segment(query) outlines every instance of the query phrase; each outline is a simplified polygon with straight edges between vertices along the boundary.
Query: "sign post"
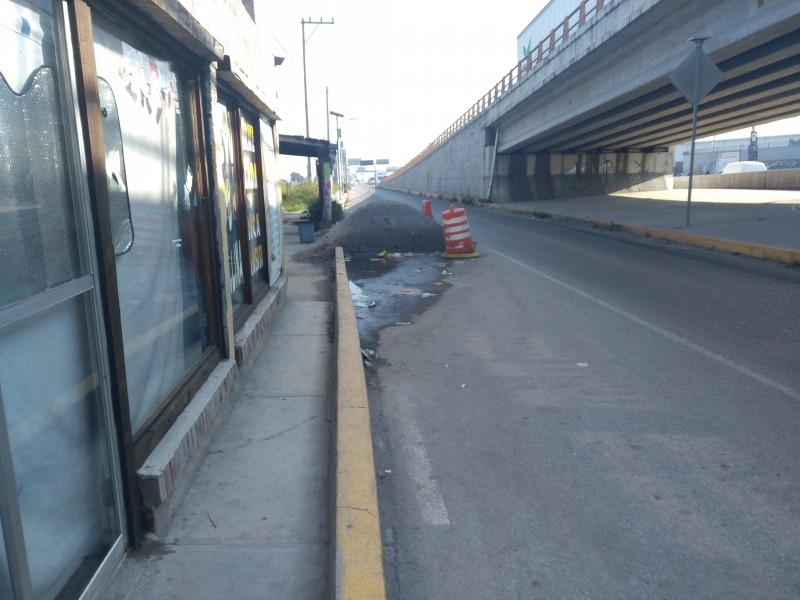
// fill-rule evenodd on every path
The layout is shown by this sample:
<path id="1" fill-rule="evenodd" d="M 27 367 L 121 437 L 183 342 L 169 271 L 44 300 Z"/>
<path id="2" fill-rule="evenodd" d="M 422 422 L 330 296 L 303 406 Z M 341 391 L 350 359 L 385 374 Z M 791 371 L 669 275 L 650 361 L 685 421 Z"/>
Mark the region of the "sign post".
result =
<path id="1" fill-rule="evenodd" d="M 375 160 L 369 159 L 371 160 L 361 160 L 360 163 L 363 166 L 373 166 L 373 178 L 374 176 L 376 187 L 377 185 L 377 165 L 389 164 L 389 159 L 373 159 Z"/>
<path id="2" fill-rule="evenodd" d="M 707 37 L 694 37 L 689 40 L 695 46 L 693 51 L 678 66 L 670 75 L 670 81 L 680 91 L 693 107 L 690 159 L 690 166 L 687 201 L 686 226 L 690 225 L 691 200 L 694 165 L 698 104 L 723 78 L 723 73 L 704 52 L 702 46 Z"/>

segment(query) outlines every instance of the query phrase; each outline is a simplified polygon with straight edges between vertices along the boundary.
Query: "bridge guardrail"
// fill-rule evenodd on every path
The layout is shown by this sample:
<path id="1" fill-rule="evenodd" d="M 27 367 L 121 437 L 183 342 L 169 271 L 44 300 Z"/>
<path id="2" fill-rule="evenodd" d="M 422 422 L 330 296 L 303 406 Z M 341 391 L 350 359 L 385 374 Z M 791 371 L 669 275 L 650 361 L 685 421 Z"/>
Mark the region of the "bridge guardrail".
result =
<path id="1" fill-rule="evenodd" d="M 592 16 L 599 15 L 605 4 L 605 0 L 581 0 L 579 6 L 564 18 L 563 22 L 555 28 L 544 38 L 497 83 L 419 154 L 405 165 L 392 174 L 391 178 L 413 167 L 467 125 L 521 81 L 534 73 L 537 66 L 547 59 L 555 55 L 587 22 Z"/>

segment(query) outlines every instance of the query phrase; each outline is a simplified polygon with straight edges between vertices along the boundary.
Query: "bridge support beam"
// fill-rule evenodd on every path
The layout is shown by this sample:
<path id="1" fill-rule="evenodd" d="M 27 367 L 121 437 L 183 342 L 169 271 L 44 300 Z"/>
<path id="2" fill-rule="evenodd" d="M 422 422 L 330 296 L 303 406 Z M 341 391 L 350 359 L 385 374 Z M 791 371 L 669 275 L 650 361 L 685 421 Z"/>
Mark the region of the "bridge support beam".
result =
<path id="1" fill-rule="evenodd" d="M 668 151 L 619 151 L 613 152 L 567 154 L 497 155 L 491 202 L 507 202 L 606 194 L 627 191 L 643 191 L 668 189 L 672 186 L 673 154 Z"/>

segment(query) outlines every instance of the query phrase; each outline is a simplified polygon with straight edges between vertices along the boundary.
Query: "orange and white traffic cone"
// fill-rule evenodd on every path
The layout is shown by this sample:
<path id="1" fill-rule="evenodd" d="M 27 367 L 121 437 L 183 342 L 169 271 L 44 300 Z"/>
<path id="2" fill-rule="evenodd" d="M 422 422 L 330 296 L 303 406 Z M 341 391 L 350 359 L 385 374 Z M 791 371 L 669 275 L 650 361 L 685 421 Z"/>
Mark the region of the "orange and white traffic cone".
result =
<path id="1" fill-rule="evenodd" d="M 443 212 L 442 215 L 445 239 L 445 251 L 444 256 L 448 258 L 467 258 L 478 257 L 479 255 L 475 250 L 475 246 L 471 237 L 465 209 L 457 207 L 452 203 L 448 210 Z"/>
<path id="2" fill-rule="evenodd" d="M 428 199 L 424 199 L 423 202 L 423 208 L 422 210 L 424 214 L 433 219 L 431 204 L 431 201 Z"/>

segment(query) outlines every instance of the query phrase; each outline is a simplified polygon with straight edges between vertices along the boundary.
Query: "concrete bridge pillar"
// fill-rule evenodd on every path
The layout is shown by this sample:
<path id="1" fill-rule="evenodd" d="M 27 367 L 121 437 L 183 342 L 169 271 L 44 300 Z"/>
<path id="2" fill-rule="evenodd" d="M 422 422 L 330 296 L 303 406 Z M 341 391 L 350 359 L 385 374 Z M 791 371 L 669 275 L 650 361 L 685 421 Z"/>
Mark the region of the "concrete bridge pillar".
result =
<path id="1" fill-rule="evenodd" d="M 670 189 L 672 185 L 673 155 L 670 151 L 639 152 L 623 152 L 563 154 L 499 155 L 496 162 L 491 202 L 507 202 L 606 194 L 625 191 L 641 191 Z"/>

